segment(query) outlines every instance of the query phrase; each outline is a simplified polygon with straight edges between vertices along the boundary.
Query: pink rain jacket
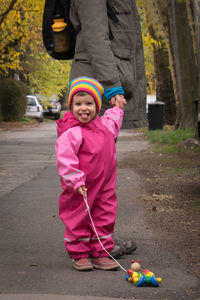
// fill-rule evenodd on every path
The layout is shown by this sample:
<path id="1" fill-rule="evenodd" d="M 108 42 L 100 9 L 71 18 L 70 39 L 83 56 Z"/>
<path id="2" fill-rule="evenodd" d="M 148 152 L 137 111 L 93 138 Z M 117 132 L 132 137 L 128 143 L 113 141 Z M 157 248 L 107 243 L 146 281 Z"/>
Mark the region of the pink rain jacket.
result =
<path id="1" fill-rule="evenodd" d="M 107 256 L 107 253 L 103 250 L 98 241 L 93 228 L 82 196 L 76 192 L 78 187 L 85 185 L 87 189 L 87 198 L 92 218 L 101 241 L 107 251 L 111 251 L 113 247 L 113 233 L 117 210 L 117 200 L 115 192 L 116 176 L 116 154 L 115 139 L 118 135 L 123 119 L 123 110 L 116 107 L 108 109 L 102 117 L 97 116 L 94 120 L 86 124 L 81 123 L 75 118 L 71 112 L 66 113 L 63 119 L 57 120 L 58 139 L 56 143 L 56 161 L 57 167 L 61 180 L 61 184 L 63 191 L 59 198 L 59 215 L 65 225 L 65 233 L 64 237 L 66 249 L 74 260 L 83 257 L 88 257 L 91 251 L 93 257 Z"/>

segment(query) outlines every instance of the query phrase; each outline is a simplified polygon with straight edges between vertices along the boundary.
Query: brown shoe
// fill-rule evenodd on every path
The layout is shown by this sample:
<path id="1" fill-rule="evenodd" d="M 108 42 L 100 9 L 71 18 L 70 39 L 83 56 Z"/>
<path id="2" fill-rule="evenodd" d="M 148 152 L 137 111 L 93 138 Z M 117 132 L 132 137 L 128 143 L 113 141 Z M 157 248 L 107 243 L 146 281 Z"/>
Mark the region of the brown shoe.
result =
<path id="1" fill-rule="evenodd" d="M 114 270 L 119 268 L 119 265 L 114 261 L 108 257 L 96 257 L 98 258 L 93 258 L 92 263 L 94 268 L 102 270 Z"/>
<path id="2" fill-rule="evenodd" d="M 93 270 L 93 266 L 91 262 L 88 258 L 79 258 L 81 259 L 77 259 L 73 261 L 73 266 L 76 270 L 81 271 L 86 271 Z"/>

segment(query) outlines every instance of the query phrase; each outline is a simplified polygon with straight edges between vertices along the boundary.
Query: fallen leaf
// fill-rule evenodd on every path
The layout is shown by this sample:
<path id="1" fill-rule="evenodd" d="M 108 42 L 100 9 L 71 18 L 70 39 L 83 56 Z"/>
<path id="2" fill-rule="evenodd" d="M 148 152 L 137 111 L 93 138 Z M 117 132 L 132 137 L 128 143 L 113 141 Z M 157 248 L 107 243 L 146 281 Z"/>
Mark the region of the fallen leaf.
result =
<path id="1" fill-rule="evenodd" d="M 37 264 L 31 263 L 33 264 L 28 264 L 24 266 L 34 267 L 37 267 L 39 265 Z"/>

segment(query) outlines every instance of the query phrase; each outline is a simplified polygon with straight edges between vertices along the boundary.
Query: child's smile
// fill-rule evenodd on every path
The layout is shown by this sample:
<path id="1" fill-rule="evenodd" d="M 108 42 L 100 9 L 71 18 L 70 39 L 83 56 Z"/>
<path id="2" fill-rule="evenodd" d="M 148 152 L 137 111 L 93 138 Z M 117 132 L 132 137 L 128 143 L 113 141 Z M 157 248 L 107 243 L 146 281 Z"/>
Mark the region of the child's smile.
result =
<path id="1" fill-rule="evenodd" d="M 87 123 L 94 119 L 96 117 L 97 111 L 95 100 L 93 98 L 90 94 L 87 94 L 83 96 L 78 95 L 74 95 L 72 105 L 72 112 L 76 119 L 83 123 Z"/>

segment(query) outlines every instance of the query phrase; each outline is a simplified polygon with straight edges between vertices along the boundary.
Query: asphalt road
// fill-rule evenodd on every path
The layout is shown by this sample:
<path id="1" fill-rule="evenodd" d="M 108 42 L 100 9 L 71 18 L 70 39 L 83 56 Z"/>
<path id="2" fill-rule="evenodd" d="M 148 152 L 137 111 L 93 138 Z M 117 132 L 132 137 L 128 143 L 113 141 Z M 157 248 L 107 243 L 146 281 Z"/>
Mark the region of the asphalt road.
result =
<path id="1" fill-rule="evenodd" d="M 49 122 L 38 125 L 39 127 L 22 131 L 0 132 L 0 275 L 0 300 L 20 299 L 35 300 L 67 299 L 76 300 L 81 299 L 88 300 L 95 299 L 113 300 L 117 298 L 130 299 L 199 299 L 191 295 L 200 283 L 184 263 L 180 261 L 176 253 L 176 249 L 172 252 L 163 240 L 161 240 L 146 219 L 143 205 L 141 201 L 145 194 L 144 179 L 135 173 L 133 169 L 118 169 L 117 193 L 119 202 L 118 214 L 115 231 L 120 238 L 132 238 L 138 245 L 137 251 L 133 254 L 124 256 L 119 259 L 120 264 L 126 269 L 130 268 L 131 259 L 140 259 L 143 269 L 147 268 L 154 272 L 157 277 L 162 277 L 163 281 L 159 288 L 147 287 L 138 288 L 125 280 L 126 273 L 122 270 L 114 271 L 105 271 L 95 270 L 91 272 L 78 272 L 72 268 L 71 260 L 65 252 L 63 240 L 64 227 L 58 216 L 58 198 L 61 191 L 55 164 L 55 157 L 54 146 L 56 139 L 56 127 L 54 122 Z M 139 141 L 133 138 L 138 134 L 128 130 L 122 130 L 117 143 L 118 161 L 130 152 L 143 150 L 148 147 L 147 141 Z M 130 136 L 130 141 L 126 138 Z"/>

